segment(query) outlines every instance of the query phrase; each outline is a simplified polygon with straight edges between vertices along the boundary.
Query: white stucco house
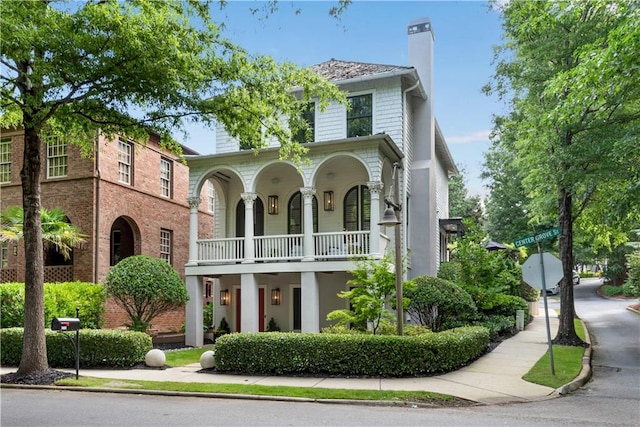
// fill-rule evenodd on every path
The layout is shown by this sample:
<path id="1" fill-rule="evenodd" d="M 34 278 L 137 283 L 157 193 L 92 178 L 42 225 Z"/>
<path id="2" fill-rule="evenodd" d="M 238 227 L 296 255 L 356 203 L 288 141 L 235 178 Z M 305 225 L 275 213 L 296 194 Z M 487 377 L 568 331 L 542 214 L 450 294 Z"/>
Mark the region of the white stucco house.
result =
<path id="1" fill-rule="evenodd" d="M 433 34 L 429 20 L 422 18 L 408 25 L 409 66 L 396 66 L 332 60 L 316 65 L 314 69 L 339 86 L 347 95 L 352 107 L 349 112 L 338 103 L 321 112 L 312 107 L 308 119 L 314 131 L 313 141 L 303 141 L 309 149 L 310 165 L 300 167 L 280 160 L 277 145 L 263 150 L 256 156 L 252 150 L 243 151 L 222 127 L 216 132 L 216 155 L 189 156 L 191 208 L 189 259 L 185 269 L 189 299 L 186 316 L 186 344 L 203 345 L 203 282 L 213 283 L 216 325 L 224 316 L 233 331 L 252 332 L 263 331 L 272 317 L 283 331 L 318 332 L 330 323 L 325 319 L 329 311 L 347 307 L 348 302 L 337 297 L 338 292 L 349 289 L 348 281 L 356 259 L 367 257 L 379 258 L 395 249 L 394 230 L 378 225 L 386 207 L 384 200 L 394 180 L 394 163 L 397 167 L 398 193 L 401 206 L 401 252 L 407 259 L 407 278 L 425 274 L 436 275 L 440 261 L 447 257 L 448 209 L 448 177 L 458 172 L 434 116 L 433 93 Z M 200 203 L 209 203 L 214 209 L 214 239 L 203 239 L 198 237 L 197 208 Z M 201 200 L 199 196 L 204 186 L 210 187 L 210 201 Z"/>

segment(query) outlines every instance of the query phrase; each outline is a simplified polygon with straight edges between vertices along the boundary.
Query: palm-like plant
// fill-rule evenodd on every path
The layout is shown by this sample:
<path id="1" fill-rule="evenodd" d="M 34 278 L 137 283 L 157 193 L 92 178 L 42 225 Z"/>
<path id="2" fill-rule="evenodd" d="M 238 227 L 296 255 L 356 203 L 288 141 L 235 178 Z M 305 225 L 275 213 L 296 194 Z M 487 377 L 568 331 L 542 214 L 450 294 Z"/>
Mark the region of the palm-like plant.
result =
<path id="1" fill-rule="evenodd" d="M 56 208 L 49 210 L 42 208 L 41 213 L 42 238 L 45 246 L 54 245 L 59 253 L 66 259 L 70 259 L 70 250 L 76 245 L 85 241 L 87 235 L 81 233 L 79 229 L 71 224 L 69 224 L 66 216 L 60 208 Z M 0 242 L 15 241 L 20 241 L 23 237 L 23 227 L 24 215 L 23 208 L 18 206 L 10 206 L 0 212 Z"/>

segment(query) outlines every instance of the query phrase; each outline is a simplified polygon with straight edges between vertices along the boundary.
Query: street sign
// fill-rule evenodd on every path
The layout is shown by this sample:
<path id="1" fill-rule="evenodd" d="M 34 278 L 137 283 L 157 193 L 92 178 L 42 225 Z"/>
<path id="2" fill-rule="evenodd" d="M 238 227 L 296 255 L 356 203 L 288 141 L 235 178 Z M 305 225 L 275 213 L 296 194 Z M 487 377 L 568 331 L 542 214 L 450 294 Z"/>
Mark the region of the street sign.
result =
<path id="1" fill-rule="evenodd" d="M 516 248 L 532 244 L 555 237 L 560 235 L 560 229 L 557 227 L 555 227 L 540 233 L 530 236 L 523 237 L 515 240 L 514 244 Z"/>
<path id="2" fill-rule="evenodd" d="M 526 260 L 522 266 L 522 272 L 523 280 L 532 287 L 536 289 L 542 289 L 543 285 L 542 280 L 542 272 L 541 257 L 544 264 L 544 274 L 545 288 L 549 289 L 552 287 L 562 279 L 563 275 L 562 263 L 559 259 L 550 253 L 543 253 L 541 254 L 533 254 Z"/>

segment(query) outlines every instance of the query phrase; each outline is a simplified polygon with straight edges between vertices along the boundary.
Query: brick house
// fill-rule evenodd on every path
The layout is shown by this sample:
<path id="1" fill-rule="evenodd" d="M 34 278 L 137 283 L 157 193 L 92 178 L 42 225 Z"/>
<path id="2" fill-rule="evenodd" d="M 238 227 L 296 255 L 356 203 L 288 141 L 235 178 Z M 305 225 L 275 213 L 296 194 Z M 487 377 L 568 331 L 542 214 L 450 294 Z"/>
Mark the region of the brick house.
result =
<path id="1" fill-rule="evenodd" d="M 104 135 L 97 135 L 93 159 L 81 157 L 78 147 L 66 144 L 63 139 L 49 138 L 42 148 L 41 204 L 45 209 L 61 208 L 70 222 L 88 236 L 85 242 L 72 250 L 71 260 L 65 261 L 53 248 L 45 252 L 45 282 L 59 282 L 75 280 L 98 283 L 104 279 L 111 266 L 124 257 L 136 254 L 145 254 L 166 259 L 184 279 L 184 266 L 188 259 L 189 220 L 188 185 L 188 167 L 176 156 L 160 148 L 157 135 L 151 135 L 145 146 L 124 138 L 108 141 Z M 23 159 L 23 132 L 19 130 L 2 130 L 0 137 L 0 209 L 13 205 L 22 206 L 22 196 L 20 176 Z M 1 249 L 0 282 L 24 281 L 24 269 L 23 242 L 5 244 Z M 184 320 L 184 309 L 156 318 L 152 325 L 160 331 L 179 331 Z M 105 328 L 119 327 L 127 321 L 126 315 L 111 300 L 106 305 Z M 212 205 L 204 204 L 198 213 L 199 234 L 212 236 Z M 205 184 L 202 189 L 203 198 L 208 197 L 209 188 Z M 184 146 L 184 154 L 197 154 Z"/>
<path id="2" fill-rule="evenodd" d="M 447 237 L 456 225 L 448 216 L 448 179 L 457 169 L 434 115 L 433 92 L 433 34 L 428 19 L 419 19 L 408 26 L 409 67 L 333 60 L 314 66 L 315 70 L 338 85 L 347 95 L 351 109 L 336 103 L 322 112 L 312 104 L 305 116 L 314 132 L 313 141 L 299 141 L 309 148 L 310 165 L 297 165 L 279 159 L 278 144 L 273 142 L 258 154 L 245 150 L 219 126 L 216 135 L 216 155 L 186 156 L 190 174 L 189 193 L 195 196 L 212 180 L 217 198 L 213 238 L 199 234 L 200 226 L 196 208 L 192 207 L 189 256 L 185 271 L 190 300 L 187 305 L 186 344 L 201 345 L 203 341 L 201 283 L 204 278 L 214 281 L 215 324 L 224 316 L 233 331 L 263 331 L 272 317 L 283 331 L 317 332 L 330 323 L 326 320 L 327 312 L 348 307 L 348 302 L 337 297 L 338 293 L 349 289 L 348 281 L 356 259 L 381 257 L 392 252 L 396 245 L 394 230 L 379 225 L 387 207 L 385 199 L 395 181 L 394 197 L 399 195 L 401 231 L 397 244 L 407 261 L 407 278 L 436 273 L 440 262 L 447 259 Z"/>

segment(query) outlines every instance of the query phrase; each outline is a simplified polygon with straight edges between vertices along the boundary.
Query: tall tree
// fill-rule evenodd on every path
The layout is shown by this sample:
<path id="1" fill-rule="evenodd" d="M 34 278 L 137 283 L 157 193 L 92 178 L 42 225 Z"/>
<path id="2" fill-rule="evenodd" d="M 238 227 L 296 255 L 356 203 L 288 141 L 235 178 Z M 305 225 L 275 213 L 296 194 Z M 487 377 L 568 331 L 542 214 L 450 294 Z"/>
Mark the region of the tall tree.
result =
<path id="1" fill-rule="evenodd" d="M 574 222 L 580 218 L 592 218 L 607 203 L 611 213 L 604 218 L 604 225 L 610 230 L 619 228 L 622 224 L 637 221 L 639 208 L 628 201 L 640 199 L 639 179 L 640 175 L 639 135 L 640 97 L 640 9 L 633 1 L 588 0 L 493 3 L 502 11 L 505 42 L 500 51 L 493 86 L 488 89 L 511 99 L 512 114 L 505 118 L 500 127 L 513 137 L 520 175 L 532 208 L 533 220 L 548 221 L 557 218 L 560 228 L 559 249 L 564 275 L 560 289 L 561 308 L 559 329 L 554 342 L 572 345 L 582 344 L 575 331 L 573 320 L 575 314 L 572 283 Z M 617 193 L 610 193 L 615 186 Z"/>
<path id="2" fill-rule="evenodd" d="M 0 1 L 0 26 L 4 35 L 0 40 L 0 127 L 22 127 L 24 131 L 24 162 L 21 174 L 24 214 L 25 270 L 25 327 L 23 353 L 17 375 L 25 375 L 48 369 L 44 331 L 43 288 L 43 256 L 40 214 L 40 155 L 44 134 L 62 136 L 69 143 L 79 146 L 84 153 L 93 153 L 97 131 L 110 137 L 121 133 L 144 143 L 151 129 L 161 135 L 161 145 L 179 152 L 179 145 L 168 136 L 190 120 L 205 126 L 218 122 L 241 142 L 260 149 L 273 139 L 279 140 L 282 156 L 300 161 L 306 151 L 290 137 L 306 126 L 301 116 L 303 106 L 314 98 L 322 108 L 332 99 L 344 100 L 338 89 L 307 69 L 300 69 L 289 63 L 278 64 L 270 57 L 252 56 L 223 37 L 209 12 L 209 3 L 195 0 L 175 1 L 151 0 L 92 0 L 82 3 L 39 1 Z"/>
<path id="3" fill-rule="evenodd" d="M 469 195 L 466 183 L 465 176 L 467 173 L 464 168 L 460 168 L 460 173 L 449 178 L 449 182 L 448 186 L 449 192 L 449 217 L 457 217 L 465 219 L 470 218 L 479 224 L 483 218 L 483 209 L 480 197 Z"/>

